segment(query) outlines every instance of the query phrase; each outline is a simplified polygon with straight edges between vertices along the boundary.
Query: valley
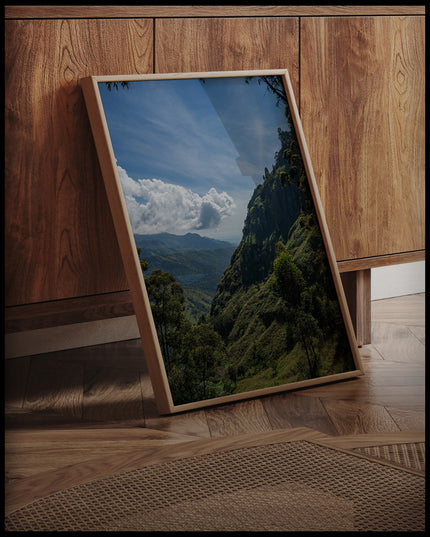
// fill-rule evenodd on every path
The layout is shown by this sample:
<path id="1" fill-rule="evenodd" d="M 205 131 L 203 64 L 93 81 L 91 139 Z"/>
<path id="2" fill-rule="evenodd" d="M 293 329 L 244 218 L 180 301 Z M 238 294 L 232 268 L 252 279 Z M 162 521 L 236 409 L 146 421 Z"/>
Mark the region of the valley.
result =
<path id="1" fill-rule="evenodd" d="M 176 235 L 168 233 L 161 233 L 152 235 L 135 235 L 136 246 L 141 248 L 142 256 L 148 262 L 148 270 L 143 274 L 149 275 L 155 268 L 172 274 L 184 290 L 186 300 L 185 307 L 185 312 L 189 320 L 193 323 L 197 322 L 199 318 L 208 314 L 220 280 L 224 271 L 229 264 L 236 246 L 230 243 L 202 236 L 195 233 L 189 233 L 185 235 Z"/>

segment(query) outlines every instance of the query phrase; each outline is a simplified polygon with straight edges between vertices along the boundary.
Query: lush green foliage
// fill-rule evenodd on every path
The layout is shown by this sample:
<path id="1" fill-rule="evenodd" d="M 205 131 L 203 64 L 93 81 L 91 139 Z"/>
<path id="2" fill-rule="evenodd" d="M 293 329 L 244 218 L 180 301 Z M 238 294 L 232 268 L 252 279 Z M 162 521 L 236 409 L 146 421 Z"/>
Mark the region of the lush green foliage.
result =
<path id="1" fill-rule="evenodd" d="M 224 342 L 215 329 L 202 318 L 194 327 L 185 315 L 185 296 L 182 288 L 172 275 L 155 268 L 146 280 L 146 285 L 158 338 L 160 345 L 175 405 L 191 401 L 215 397 L 232 390 L 233 385 L 230 376 Z"/>
<path id="2" fill-rule="evenodd" d="M 257 186 L 249 203 L 242 238 L 219 282 L 208 315 L 200 314 L 209 311 L 209 284 L 196 290 L 195 281 L 192 292 L 186 284 L 182 286 L 169 272 L 154 269 L 146 282 L 174 402 L 178 404 L 329 375 L 353 369 L 354 365 L 327 258 L 297 142 L 292 132 L 278 131 L 281 147 L 271 171 L 265 170 L 262 184 Z M 204 261 L 197 256 L 186 271 L 198 275 L 205 272 Z M 163 267 L 179 260 L 178 254 L 165 253 Z"/>
<path id="3" fill-rule="evenodd" d="M 186 300 L 186 314 L 190 321 L 195 322 L 201 317 L 209 313 L 212 299 L 215 294 L 219 281 L 225 269 L 228 265 L 235 248 L 232 244 L 190 233 L 180 236 L 167 233 L 162 233 L 154 235 L 135 235 L 135 239 L 139 252 L 145 251 L 145 259 L 141 262 L 143 271 L 150 274 L 155 268 L 174 275 L 177 281 L 183 288 Z"/>

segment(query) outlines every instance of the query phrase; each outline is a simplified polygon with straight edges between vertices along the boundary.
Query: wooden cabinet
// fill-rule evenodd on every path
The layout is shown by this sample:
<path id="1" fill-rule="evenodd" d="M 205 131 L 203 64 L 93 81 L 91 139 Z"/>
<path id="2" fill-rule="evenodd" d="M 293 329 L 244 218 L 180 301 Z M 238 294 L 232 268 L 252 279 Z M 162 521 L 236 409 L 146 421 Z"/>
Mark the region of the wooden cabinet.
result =
<path id="1" fill-rule="evenodd" d="M 424 250 L 424 187 L 425 165 L 424 142 L 425 134 L 424 21 L 422 17 L 311 17 L 302 19 L 300 39 L 300 82 L 301 116 L 337 260 L 354 260 L 411 251 Z"/>
<path id="2" fill-rule="evenodd" d="M 105 74 L 289 68 L 333 243 L 341 270 L 368 270 L 371 266 L 424 258 L 424 6 L 365 7 L 339 6 L 11 6 L 6 8 L 5 34 L 6 204 L 6 319 L 25 315 L 25 307 L 62 300 L 66 311 L 68 300 L 85 297 L 84 321 L 93 296 L 100 311 L 100 296 L 112 301 L 112 293 L 126 293 L 127 286 L 79 83 L 80 77 Z M 71 318 L 76 323 L 76 310 Z"/>

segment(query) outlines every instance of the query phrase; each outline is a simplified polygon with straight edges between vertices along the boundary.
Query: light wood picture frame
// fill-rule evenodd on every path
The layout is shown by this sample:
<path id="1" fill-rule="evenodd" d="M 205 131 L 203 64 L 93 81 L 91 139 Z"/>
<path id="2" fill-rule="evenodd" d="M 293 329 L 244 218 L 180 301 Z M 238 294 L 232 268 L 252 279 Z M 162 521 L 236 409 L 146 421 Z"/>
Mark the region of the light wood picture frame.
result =
<path id="1" fill-rule="evenodd" d="M 131 295 L 158 411 L 168 414 L 356 377 L 364 373 L 311 162 L 287 70 L 268 70 L 174 74 L 94 76 L 80 80 Z"/>

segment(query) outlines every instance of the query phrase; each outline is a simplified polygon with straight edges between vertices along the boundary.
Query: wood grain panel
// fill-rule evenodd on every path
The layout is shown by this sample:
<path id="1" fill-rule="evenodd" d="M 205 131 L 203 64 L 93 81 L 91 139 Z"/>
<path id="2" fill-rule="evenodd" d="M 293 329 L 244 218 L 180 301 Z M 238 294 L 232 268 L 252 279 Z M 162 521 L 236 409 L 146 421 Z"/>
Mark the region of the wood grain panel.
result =
<path id="1" fill-rule="evenodd" d="M 302 427 L 303 421 L 303 416 L 306 415 L 306 426 L 312 429 L 317 430 L 326 434 L 338 434 L 319 398 L 315 397 L 303 397 L 295 393 L 284 393 L 262 399 L 262 403 L 267 414 L 270 422 L 273 429 L 296 427 L 298 422 Z"/>
<path id="2" fill-rule="evenodd" d="M 387 407 L 387 410 L 392 417 L 396 423 L 400 430 L 425 430 L 426 426 L 426 413 L 422 410 L 418 410 L 414 411 L 409 409 L 402 409 L 391 407 Z"/>
<path id="3" fill-rule="evenodd" d="M 340 435 L 367 433 L 376 433 L 382 430 L 387 431 L 398 431 L 399 429 L 394 421 L 384 407 L 376 405 L 359 404 L 349 401 L 341 401 L 323 400 L 323 404 Z"/>
<path id="4" fill-rule="evenodd" d="M 32 411 L 52 412 L 74 417 L 78 418 L 82 417 L 83 389 L 83 368 L 80 364 L 76 364 L 71 362 L 64 362 L 60 369 L 53 358 L 43 358 L 31 359 L 30 368 L 23 408 Z"/>
<path id="5" fill-rule="evenodd" d="M 393 361 L 405 362 L 410 363 L 425 364 L 425 345 L 410 331 L 408 327 L 390 323 L 379 322 L 372 324 L 372 341 L 373 345 L 384 358 Z"/>
<path id="6" fill-rule="evenodd" d="M 424 249 L 424 65 L 424 19 L 420 17 L 343 17 L 337 18 L 307 18 L 301 20 L 301 116 L 337 259 L 343 260 L 391 254 Z"/>
<path id="7" fill-rule="evenodd" d="M 5 309 L 5 333 L 10 333 L 79 323 L 124 316 L 129 316 L 135 314 L 129 290 L 115 293 L 76 298 L 10 307 Z"/>
<path id="8" fill-rule="evenodd" d="M 205 410 L 210 433 L 212 438 L 255 432 L 268 431 L 272 429 L 269 419 L 264 409 L 261 399 L 252 399 L 245 401 L 241 401 L 234 404 L 229 404 L 207 409 Z"/>
<path id="9" fill-rule="evenodd" d="M 196 437 L 170 433 L 139 427 L 134 428 L 90 429 L 70 430 L 66 429 L 48 430 L 41 429 L 33 430 L 10 430 L 5 433 L 5 452 L 6 482 L 23 478 L 51 470 L 56 470 L 80 462 L 95 459 L 101 460 L 105 456 L 122 454 L 127 459 L 127 453 L 154 447 L 183 442 L 196 440 Z"/>
<path id="10" fill-rule="evenodd" d="M 141 419 L 143 424 L 144 417 L 139 372 L 126 370 L 113 367 L 86 366 L 84 373 L 83 396 L 83 418 L 88 420 L 101 421 L 105 419 L 112 420 L 124 420 Z"/>
<path id="11" fill-rule="evenodd" d="M 87 114 L 78 81 L 82 77 L 95 74 L 144 73 L 152 70 L 152 20 L 29 20 L 25 21 L 5 21 L 5 103 L 6 135 L 5 152 L 6 162 L 5 214 L 6 247 L 6 306 L 128 289 L 93 142 Z"/>
<path id="12" fill-rule="evenodd" d="M 352 323 L 355 331 L 358 346 L 366 345 L 371 343 L 371 270 L 367 269 L 354 272 L 346 272 L 341 274 L 342 283 L 344 288 Z"/>
<path id="13" fill-rule="evenodd" d="M 12 361 L 6 360 L 4 366 L 4 375 L 7 380 L 4 384 L 4 401 L 5 409 L 19 409 L 23 407 L 24 398 L 25 396 L 26 386 L 31 359 L 28 357 L 22 357 Z"/>
<path id="14" fill-rule="evenodd" d="M 163 6 L 159 5 L 98 6 L 94 5 L 81 6 L 39 6 L 5 6 L 5 18 L 87 18 L 100 17 L 104 18 L 113 17 L 127 18 L 150 17 L 207 17 L 212 16 L 219 17 L 270 16 L 306 16 L 375 15 L 405 15 L 410 14 L 425 15 L 425 5 L 391 5 L 381 6 L 363 5 L 359 6 L 347 5 L 278 5 L 274 6 L 266 5 L 222 5 L 218 6 L 172 5 Z"/>
<path id="15" fill-rule="evenodd" d="M 417 250 L 415 251 L 404 252 L 393 254 L 383 255 L 349 260 L 339 261 L 337 262 L 339 272 L 346 272 L 357 271 L 366 269 L 401 264 L 421 261 L 425 261 L 425 250 Z"/>
<path id="16" fill-rule="evenodd" d="M 235 19 L 223 18 L 156 19 L 155 24 L 155 73 L 179 72 L 191 72 L 268 69 L 288 69 L 296 95 L 298 99 L 298 18 L 273 18 L 239 18 Z"/>
<path id="17" fill-rule="evenodd" d="M 405 325 L 409 327 L 420 327 L 425 328 L 425 322 L 426 300 L 425 293 L 417 293 L 419 294 L 407 295 L 381 300 L 372 301 L 372 319 L 374 322 L 391 323 L 401 325 Z"/>

